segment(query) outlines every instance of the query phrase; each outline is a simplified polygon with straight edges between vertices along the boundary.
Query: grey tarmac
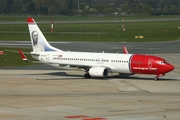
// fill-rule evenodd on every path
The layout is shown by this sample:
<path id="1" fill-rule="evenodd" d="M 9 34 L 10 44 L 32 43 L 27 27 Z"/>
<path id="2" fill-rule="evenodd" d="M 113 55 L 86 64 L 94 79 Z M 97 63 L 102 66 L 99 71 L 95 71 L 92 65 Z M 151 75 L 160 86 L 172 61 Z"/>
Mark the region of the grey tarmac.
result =
<path id="1" fill-rule="evenodd" d="M 153 76 L 145 75 L 134 75 L 129 77 L 125 76 L 112 75 L 108 78 L 100 79 L 101 78 L 85 79 L 83 77 L 84 71 L 58 70 L 42 70 L 12 69 L 0 69 L 0 119 L 11 120 L 30 120 L 34 119 L 39 120 L 72 120 L 65 117 L 70 116 L 77 116 L 81 115 L 88 116 L 91 118 L 103 118 L 107 120 L 117 120 L 121 119 L 136 120 L 165 120 L 163 119 L 175 120 L 179 119 L 180 105 L 180 80 L 179 73 L 175 72 L 170 73 L 160 79 L 160 81 L 154 81 Z M 81 117 L 74 120 L 83 120 Z M 30 66 L 34 68 L 38 66 Z M 178 72 L 180 70 L 176 68 Z"/>

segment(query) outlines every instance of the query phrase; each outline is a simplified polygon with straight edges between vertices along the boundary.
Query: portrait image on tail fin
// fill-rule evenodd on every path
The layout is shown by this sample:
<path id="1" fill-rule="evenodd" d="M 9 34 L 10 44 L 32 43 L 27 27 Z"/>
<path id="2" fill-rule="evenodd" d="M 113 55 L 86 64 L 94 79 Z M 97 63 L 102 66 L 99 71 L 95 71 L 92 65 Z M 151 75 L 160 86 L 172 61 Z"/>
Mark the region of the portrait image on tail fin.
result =
<path id="1" fill-rule="evenodd" d="M 40 51 L 44 51 L 44 47 L 40 44 L 38 44 L 38 32 L 37 31 L 33 31 L 31 34 L 31 35 L 33 42 L 33 51 L 40 52 Z"/>

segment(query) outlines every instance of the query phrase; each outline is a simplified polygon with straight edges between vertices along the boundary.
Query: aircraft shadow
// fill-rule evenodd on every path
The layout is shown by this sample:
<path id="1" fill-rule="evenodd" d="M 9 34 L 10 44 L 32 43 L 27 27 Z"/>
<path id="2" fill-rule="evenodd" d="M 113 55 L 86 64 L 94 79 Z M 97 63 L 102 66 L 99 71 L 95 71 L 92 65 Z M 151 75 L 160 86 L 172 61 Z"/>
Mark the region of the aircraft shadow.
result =
<path id="1" fill-rule="evenodd" d="M 133 80 L 149 80 L 154 81 L 154 77 L 152 75 L 152 77 L 150 76 L 149 78 L 145 77 L 140 77 L 132 75 L 116 75 L 110 76 L 103 78 L 95 77 L 87 79 L 85 79 L 83 75 L 75 74 L 68 74 L 65 72 L 50 72 L 50 73 L 34 74 L 30 74 L 33 75 L 44 75 L 57 76 L 61 76 L 58 78 L 47 78 L 37 79 L 40 80 L 75 80 L 79 79 L 90 80 L 107 80 L 114 79 Z M 168 78 L 161 78 L 160 76 L 159 81 L 179 81 L 178 79 Z M 63 78 L 60 77 L 62 76 Z M 67 78 L 64 78 L 65 77 Z"/>
<path id="2" fill-rule="evenodd" d="M 154 79 L 153 75 L 151 78 L 151 76 L 147 78 L 148 77 L 141 77 L 130 75 L 131 76 L 127 75 L 113 75 L 115 76 L 110 76 L 107 78 L 117 78 L 124 79 L 137 80 L 154 80 Z M 158 81 L 179 81 L 179 79 L 170 78 L 166 78 L 160 77 Z"/>
<path id="3" fill-rule="evenodd" d="M 48 73 L 36 74 L 30 74 L 33 75 L 38 75 L 36 76 L 41 75 L 48 75 L 52 76 L 52 78 L 48 78 L 50 77 L 46 78 L 39 78 L 36 80 L 73 80 L 80 79 L 84 79 L 83 75 L 72 74 L 68 74 L 65 72 L 52 72 Z M 53 76 L 59 76 L 59 78 L 53 78 Z"/>

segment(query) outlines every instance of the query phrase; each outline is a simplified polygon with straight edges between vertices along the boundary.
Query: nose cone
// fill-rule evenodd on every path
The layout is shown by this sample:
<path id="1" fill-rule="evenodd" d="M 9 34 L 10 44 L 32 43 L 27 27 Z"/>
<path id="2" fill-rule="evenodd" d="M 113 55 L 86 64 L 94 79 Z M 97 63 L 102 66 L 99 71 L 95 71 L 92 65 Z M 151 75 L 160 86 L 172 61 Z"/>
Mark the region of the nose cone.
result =
<path id="1" fill-rule="evenodd" d="M 169 72 L 173 70 L 174 70 L 174 66 L 170 64 L 167 64 L 166 67 L 167 72 Z"/>

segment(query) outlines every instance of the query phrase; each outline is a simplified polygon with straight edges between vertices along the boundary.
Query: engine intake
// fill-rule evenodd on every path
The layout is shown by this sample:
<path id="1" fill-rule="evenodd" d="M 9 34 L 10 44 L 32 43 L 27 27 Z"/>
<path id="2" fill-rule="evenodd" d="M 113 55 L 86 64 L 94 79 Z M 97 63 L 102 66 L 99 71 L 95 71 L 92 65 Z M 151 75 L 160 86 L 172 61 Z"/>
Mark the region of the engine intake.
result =
<path id="1" fill-rule="evenodd" d="M 108 75 L 108 70 L 104 67 L 93 67 L 89 69 L 89 72 L 90 76 L 95 77 L 107 77 Z"/>

